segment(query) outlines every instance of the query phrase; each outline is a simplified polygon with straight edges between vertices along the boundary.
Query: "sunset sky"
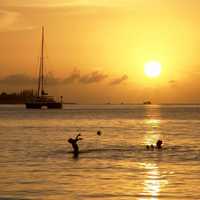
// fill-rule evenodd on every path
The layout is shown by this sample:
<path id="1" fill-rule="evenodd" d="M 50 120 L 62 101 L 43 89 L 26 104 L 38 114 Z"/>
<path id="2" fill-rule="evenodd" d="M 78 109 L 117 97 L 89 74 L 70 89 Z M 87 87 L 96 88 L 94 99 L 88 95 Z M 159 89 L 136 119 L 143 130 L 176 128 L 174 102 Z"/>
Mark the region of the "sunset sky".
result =
<path id="1" fill-rule="evenodd" d="M 41 44 L 41 27 L 45 26 L 45 70 L 48 75 L 48 90 L 50 94 L 57 96 L 63 95 L 65 101 L 81 103 L 104 103 L 108 102 L 117 103 L 141 103 L 149 99 L 154 103 L 200 103 L 200 11 L 200 0 L 194 0 L 70 0 L 0 0 L 0 7 L 0 92 L 6 91 L 13 92 L 37 87 L 36 81 Z M 144 72 L 144 65 L 152 60 L 161 64 L 162 68 L 160 76 L 153 78 L 146 76 Z"/>

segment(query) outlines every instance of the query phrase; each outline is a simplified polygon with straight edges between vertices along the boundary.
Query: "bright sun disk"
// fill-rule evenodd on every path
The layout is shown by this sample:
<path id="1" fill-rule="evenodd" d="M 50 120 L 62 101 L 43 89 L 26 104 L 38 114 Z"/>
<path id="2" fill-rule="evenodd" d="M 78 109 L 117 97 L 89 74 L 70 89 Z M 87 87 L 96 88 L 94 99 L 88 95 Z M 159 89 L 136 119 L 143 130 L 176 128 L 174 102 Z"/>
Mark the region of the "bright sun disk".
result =
<path id="1" fill-rule="evenodd" d="M 154 61 L 150 61 L 150 62 L 145 63 L 144 68 L 145 75 L 151 78 L 154 78 L 160 76 L 161 72 L 161 64 L 158 62 Z"/>

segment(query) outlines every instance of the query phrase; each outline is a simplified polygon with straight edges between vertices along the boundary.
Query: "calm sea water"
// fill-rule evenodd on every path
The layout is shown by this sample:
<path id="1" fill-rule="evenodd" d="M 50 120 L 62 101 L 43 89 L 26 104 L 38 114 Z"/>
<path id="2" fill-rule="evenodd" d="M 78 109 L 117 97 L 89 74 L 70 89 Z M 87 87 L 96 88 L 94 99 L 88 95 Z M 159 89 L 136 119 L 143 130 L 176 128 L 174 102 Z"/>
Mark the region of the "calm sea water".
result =
<path id="1" fill-rule="evenodd" d="M 0 200 L 23 200 L 27 199 L 40 200 L 112 200 L 179 199 L 200 199 L 200 106 L 132 106 L 123 105 L 119 106 L 108 105 L 102 106 L 92 106 L 68 105 L 62 110 L 27 110 L 22 106 L 0 106 Z M 74 159 L 67 139 L 81 132 L 83 139 L 79 144 L 81 152 L 78 159 Z M 147 151 L 144 145 L 154 143 L 161 138 L 164 142 L 164 147 L 162 151 Z M 97 130 L 103 131 L 101 137 L 96 134 Z"/>

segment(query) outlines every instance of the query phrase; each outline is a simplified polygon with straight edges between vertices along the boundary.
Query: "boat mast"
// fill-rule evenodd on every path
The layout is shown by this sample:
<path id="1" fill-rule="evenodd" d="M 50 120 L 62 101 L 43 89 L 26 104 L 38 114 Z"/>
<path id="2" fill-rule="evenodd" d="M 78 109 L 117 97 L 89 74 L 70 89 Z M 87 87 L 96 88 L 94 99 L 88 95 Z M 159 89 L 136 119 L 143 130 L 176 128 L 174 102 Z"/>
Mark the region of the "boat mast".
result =
<path id="1" fill-rule="evenodd" d="M 44 27 L 42 27 L 42 44 L 41 49 L 40 64 L 39 72 L 38 85 L 38 90 L 37 94 L 38 96 L 42 96 L 44 93 Z"/>

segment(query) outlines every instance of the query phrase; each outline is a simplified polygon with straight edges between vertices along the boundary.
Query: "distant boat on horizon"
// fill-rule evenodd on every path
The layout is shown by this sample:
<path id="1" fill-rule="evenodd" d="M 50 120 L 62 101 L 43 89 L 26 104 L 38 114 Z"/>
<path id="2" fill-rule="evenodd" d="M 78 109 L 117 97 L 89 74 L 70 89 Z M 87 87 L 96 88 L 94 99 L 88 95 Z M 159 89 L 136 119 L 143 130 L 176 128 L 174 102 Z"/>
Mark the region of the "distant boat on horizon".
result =
<path id="1" fill-rule="evenodd" d="M 142 103 L 145 105 L 151 105 L 153 103 L 150 101 L 146 101 Z"/>
<path id="2" fill-rule="evenodd" d="M 32 98 L 25 103 L 27 109 L 41 109 L 44 107 L 48 108 L 49 109 L 61 109 L 63 105 L 62 100 L 62 95 L 60 102 L 56 101 L 53 96 L 49 96 L 47 92 L 45 92 L 44 87 L 44 27 L 42 27 L 42 43 L 41 50 L 40 65 L 38 79 L 38 83 L 37 96 Z"/>

